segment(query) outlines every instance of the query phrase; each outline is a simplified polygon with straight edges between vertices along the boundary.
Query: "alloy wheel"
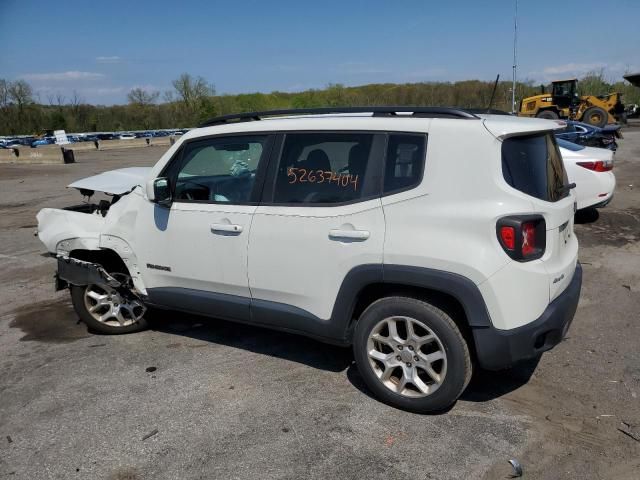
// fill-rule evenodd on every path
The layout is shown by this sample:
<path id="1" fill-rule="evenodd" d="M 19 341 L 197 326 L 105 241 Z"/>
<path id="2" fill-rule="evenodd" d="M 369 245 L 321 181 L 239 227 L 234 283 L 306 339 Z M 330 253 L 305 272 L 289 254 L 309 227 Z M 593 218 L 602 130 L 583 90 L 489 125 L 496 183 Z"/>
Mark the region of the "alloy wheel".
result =
<path id="1" fill-rule="evenodd" d="M 393 392 L 408 397 L 424 397 L 432 394 L 441 386 L 445 378 L 447 369 L 447 357 L 443 344 L 436 334 L 423 323 L 416 319 L 404 316 L 392 316 L 384 319 L 377 323 L 370 333 L 367 342 L 367 353 L 370 365 L 373 371 L 382 384 Z"/>

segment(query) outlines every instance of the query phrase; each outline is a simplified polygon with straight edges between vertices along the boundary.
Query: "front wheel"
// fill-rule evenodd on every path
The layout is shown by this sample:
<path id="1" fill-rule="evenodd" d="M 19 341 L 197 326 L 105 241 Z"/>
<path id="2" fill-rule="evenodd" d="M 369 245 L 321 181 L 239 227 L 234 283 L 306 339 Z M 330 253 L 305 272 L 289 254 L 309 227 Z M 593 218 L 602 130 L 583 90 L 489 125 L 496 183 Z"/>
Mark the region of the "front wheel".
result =
<path id="1" fill-rule="evenodd" d="M 537 118 L 547 119 L 554 120 L 559 118 L 559 116 L 555 111 L 551 110 L 545 110 L 537 114 Z"/>
<path id="2" fill-rule="evenodd" d="M 91 285 L 82 286 L 71 285 L 71 297 L 74 308 L 79 317 L 93 332 L 104 334 L 120 334 L 137 332 L 148 328 L 148 323 L 144 316 L 147 309 L 140 300 L 130 293 L 117 290 L 105 285 Z M 120 281 L 127 283 L 131 280 L 126 274 L 111 274 Z"/>
<path id="3" fill-rule="evenodd" d="M 376 301 L 367 308 L 356 324 L 353 348 L 357 367 L 366 384 L 378 398 L 390 405 L 407 410 L 422 413 L 441 411 L 451 406 L 463 392 L 471 378 L 472 368 L 469 349 L 459 329 L 448 314 L 427 302 L 405 297 L 388 297 Z"/>
<path id="4" fill-rule="evenodd" d="M 597 107 L 590 107 L 584 112 L 583 117 L 583 122 L 584 122 L 597 127 L 602 128 L 606 126 L 608 122 L 608 114 L 603 108 Z"/>

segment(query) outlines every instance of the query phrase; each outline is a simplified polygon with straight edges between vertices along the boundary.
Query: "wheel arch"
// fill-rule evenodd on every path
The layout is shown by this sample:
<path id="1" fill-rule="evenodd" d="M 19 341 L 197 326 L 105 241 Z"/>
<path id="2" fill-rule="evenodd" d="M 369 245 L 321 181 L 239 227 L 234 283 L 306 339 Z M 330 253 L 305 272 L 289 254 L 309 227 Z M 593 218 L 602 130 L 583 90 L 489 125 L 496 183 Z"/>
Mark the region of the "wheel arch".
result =
<path id="1" fill-rule="evenodd" d="M 111 249 L 105 248 L 98 249 L 75 249 L 70 251 L 68 256 L 75 259 L 87 261 L 100 264 L 103 267 L 109 272 L 119 271 L 120 272 L 130 274 L 128 267 L 118 253 Z"/>
<path id="2" fill-rule="evenodd" d="M 448 313 L 465 333 L 470 345 L 472 344 L 471 328 L 487 328 L 491 326 L 491 320 L 482 295 L 473 281 L 459 274 L 426 268 L 397 265 L 384 265 L 380 271 L 380 279 L 374 280 L 376 270 L 358 268 L 351 271 L 340 289 L 333 317 L 337 315 L 336 308 L 348 306 L 342 317 L 348 319 L 345 330 L 345 337 L 350 343 L 354 326 L 362 312 L 373 302 L 384 297 L 399 295 L 425 300 Z M 354 294 L 349 305 L 343 297 L 349 289 Z M 359 284 L 354 288 L 345 288 L 345 283 Z"/>
<path id="3" fill-rule="evenodd" d="M 134 286 L 141 294 L 146 295 L 147 291 L 139 270 L 137 260 L 127 243 L 120 239 L 116 239 L 120 242 L 113 241 L 109 244 L 112 248 L 108 246 L 101 246 L 96 249 L 89 249 L 79 248 L 71 249 L 68 255 L 73 258 L 98 263 L 104 267 L 108 272 L 112 272 L 116 271 L 128 274 L 131 278 Z"/>

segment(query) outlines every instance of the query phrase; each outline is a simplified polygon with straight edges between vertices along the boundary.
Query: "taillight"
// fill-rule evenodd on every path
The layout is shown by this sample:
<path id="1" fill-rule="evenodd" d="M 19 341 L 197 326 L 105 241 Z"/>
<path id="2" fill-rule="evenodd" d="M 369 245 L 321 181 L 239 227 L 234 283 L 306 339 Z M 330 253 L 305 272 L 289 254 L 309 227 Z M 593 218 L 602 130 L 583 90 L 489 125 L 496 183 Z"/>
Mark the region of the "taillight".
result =
<path id="1" fill-rule="evenodd" d="M 608 160 L 606 161 L 597 161 L 581 162 L 577 162 L 577 165 L 590 170 L 598 172 L 604 172 L 609 171 L 613 169 L 613 160 Z"/>
<path id="2" fill-rule="evenodd" d="M 543 217 L 539 215 L 524 215 L 520 216 L 510 216 L 499 219 L 496 226 L 498 239 L 500 244 L 509 257 L 515 260 L 523 262 L 537 259 L 543 256 L 546 246 L 546 232 L 545 221 Z"/>
<path id="3" fill-rule="evenodd" d="M 510 250 L 515 250 L 515 231 L 514 227 L 510 226 L 504 226 L 500 228 L 500 238 L 504 247 Z"/>
<path id="4" fill-rule="evenodd" d="M 536 228 L 534 222 L 527 222 L 522 224 L 522 254 L 526 257 L 531 255 L 535 253 L 536 245 Z"/>

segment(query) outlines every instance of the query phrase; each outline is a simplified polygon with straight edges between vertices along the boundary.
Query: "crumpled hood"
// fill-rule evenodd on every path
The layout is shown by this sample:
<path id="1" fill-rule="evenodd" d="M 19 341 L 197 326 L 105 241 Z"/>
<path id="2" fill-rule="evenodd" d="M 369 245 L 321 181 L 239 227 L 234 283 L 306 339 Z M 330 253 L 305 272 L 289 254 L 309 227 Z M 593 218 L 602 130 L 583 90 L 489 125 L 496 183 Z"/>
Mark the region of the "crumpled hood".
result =
<path id="1" fill-rule="evenodd" d="M 68 188 L 72 188 L 96 191 L 117 195 L 119 195 L 130 192 L 135 186 L 144 184 L 150 172 L 152 167 L 130 167 L 109 171 L 93 176 L 76 181 L 69 185 Z"/>

